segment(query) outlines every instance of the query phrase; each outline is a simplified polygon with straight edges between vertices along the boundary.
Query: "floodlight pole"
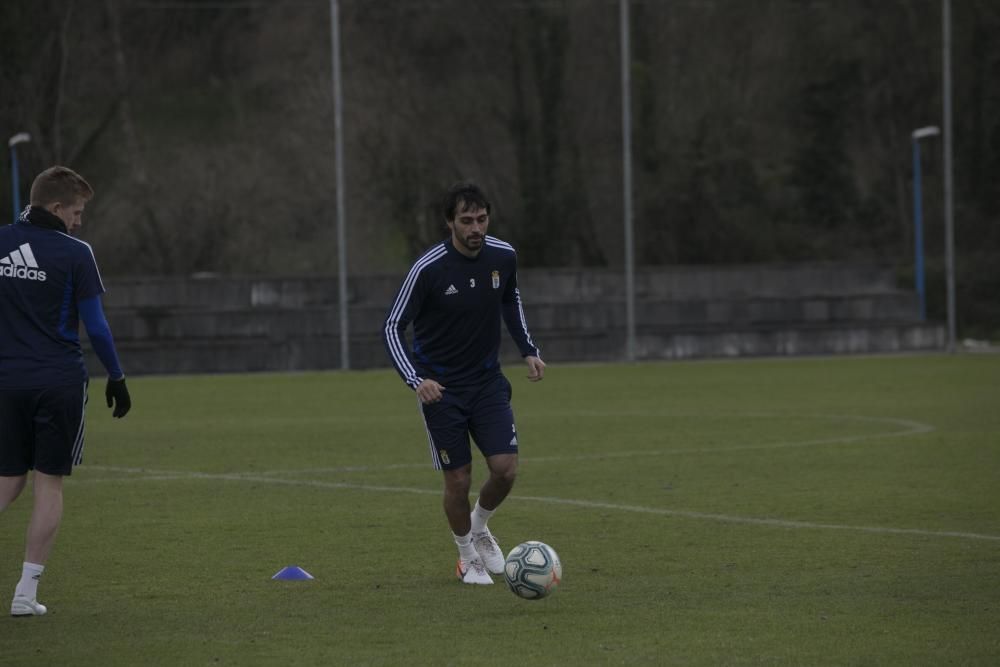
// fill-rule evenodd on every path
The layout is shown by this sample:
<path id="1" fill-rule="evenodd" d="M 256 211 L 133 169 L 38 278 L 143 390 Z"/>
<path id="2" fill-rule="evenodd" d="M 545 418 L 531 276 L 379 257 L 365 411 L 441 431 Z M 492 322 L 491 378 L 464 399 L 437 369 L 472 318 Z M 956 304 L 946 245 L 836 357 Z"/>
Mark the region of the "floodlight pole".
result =
<path id="1" fill-rule="evenodd" d="M 915 286 L 919 299 L 919 315 L 922 322 L 926 320 L 926 297 L 924 259 L 923 228 L 921 178 L 920 139 L 940 135 L 940 129 L 935 126 L 928 126 L 912 131 L 913 172 L 914 226 L 914 248 L 915 252 L 914 271 Z"/>
<path id="2" fill-rule="evenodd" d="M 620 17 L 622 125 L 623 199 L 625 270 L 626 330 L 626 360 L 636 361 L 635 285 L 632 185 L 632 164 L 631 143 L 632 139 L 631 118 L 631 83 L 630 70 L 631 64 L 629 0 L 619 0 Z"/>
<path id="3" fill-rule="evenodd" d="M 10 137 L 8 143 L 11 161 L 12 200 L 13 204 L 13 221 L 16 221 L 21 211 L 20 201 L 19 165 L 17 155 L 16 145 L 29 142 L 31 138 L 29 134 L 25 132 L 21 132 Z"/>
<path id="4" fill-rule="evenodd" d="M 341 84 L 340 37 L 339 10 L 338 0 L 330 0 L 332 65 L 334 111 L 336 197 L 338 268 L 338 297 L 340 332 L 340 347 L 341 367 L 344 371 L 350 369 L 350 358 L 348 308 L 345 194 L 344 191 L 344 167 L 342 113 L 343 104 Z"/>
<path id="5" fill-rule="evenodd" d="M 944 202 L 945 224 L 945 262 L 947 293 L 947 318 L 948 322 L 947 351 L 953 354 L 956 350 L 956 312 L 954 238 L 952 140 L 952 96 L 951 73 L 951 0 L 942 0 L 943 78 L 943 121 L 944 153 Z"/>

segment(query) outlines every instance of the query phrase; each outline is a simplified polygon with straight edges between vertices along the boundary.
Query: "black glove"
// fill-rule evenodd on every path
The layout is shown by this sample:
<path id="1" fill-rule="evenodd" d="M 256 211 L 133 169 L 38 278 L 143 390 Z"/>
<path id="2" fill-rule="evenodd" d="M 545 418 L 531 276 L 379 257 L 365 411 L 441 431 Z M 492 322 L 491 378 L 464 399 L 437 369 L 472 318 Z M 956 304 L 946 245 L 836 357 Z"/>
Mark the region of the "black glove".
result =
<path id="1" fill-rule="evenodd" d="M 118 418 L 124 417 L 129 411 L 131 407 L 131 400 L 124 377 L 118 380 L 108 379 L 105 392 L 108 408 L 114 407 L 113 417 Z"/>

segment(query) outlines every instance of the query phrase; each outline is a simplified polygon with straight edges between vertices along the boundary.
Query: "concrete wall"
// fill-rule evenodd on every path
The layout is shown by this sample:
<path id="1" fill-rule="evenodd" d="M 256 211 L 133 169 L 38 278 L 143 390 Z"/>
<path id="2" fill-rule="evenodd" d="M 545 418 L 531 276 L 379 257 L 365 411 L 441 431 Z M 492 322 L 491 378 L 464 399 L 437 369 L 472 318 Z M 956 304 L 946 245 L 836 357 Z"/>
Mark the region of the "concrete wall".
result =
<path id="1" fill-rule="evenodd" d="M 914 294 L 896 289 L 890 270 L 872 265 L 814 264 L 640 269 L 636 276 L 638 356 L 649 359 L 730 356 L 877 352 L 943 348 L 944 336 L 941 325 L 917 323 L 917 303 Z M 326 277 L 257 278 L 250 277 L 108 279 L 105 307 L 128 373 L 227 372 L 340 368 L 337 279 Z M 624 278 L 620 271 L 563 269 L 521 270 L 519 278 L 528 323 L 547 361 L 618 360 L 624 355 L 625 325 Z M 352 368 L 368 368 L 388 365 L 379 335 L 385 314 L 404 276 L 384 274 L 352 277 L 348 285 Z M 514 354 L 513 345 L 504 345 L 505 358 Z"/>

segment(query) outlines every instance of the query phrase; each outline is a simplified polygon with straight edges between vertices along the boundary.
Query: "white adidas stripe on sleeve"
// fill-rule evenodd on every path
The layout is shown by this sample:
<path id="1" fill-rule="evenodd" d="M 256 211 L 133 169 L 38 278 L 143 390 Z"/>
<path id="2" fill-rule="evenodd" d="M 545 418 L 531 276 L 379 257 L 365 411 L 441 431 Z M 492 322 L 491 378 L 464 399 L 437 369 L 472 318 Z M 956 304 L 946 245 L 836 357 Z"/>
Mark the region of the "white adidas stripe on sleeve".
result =
<path id="1" fill-rule="evenodd" d="M 387 318 L 384 333 L 392 359 L 394 363 L 408 385 L 415 388 L 419 384 L 420 380 L 415 369 L 410 362 L 405 350 L 405 345 L 399 331 L 399 322 L 408 305 L 421 271 L 435 261 L 446 255 L 445 247 L 439 245 L 426 253 L 414 263 L 406 277 Z"/>

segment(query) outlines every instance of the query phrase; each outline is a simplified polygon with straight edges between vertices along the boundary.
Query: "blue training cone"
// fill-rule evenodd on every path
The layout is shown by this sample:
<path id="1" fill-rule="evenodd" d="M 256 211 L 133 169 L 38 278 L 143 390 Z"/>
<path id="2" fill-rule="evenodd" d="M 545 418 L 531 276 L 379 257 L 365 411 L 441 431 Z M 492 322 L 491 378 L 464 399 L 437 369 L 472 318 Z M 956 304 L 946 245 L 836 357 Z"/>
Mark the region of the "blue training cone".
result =
<path id="1" fill-rule="evenodd" d="M 273 580 L 311 580 L 315 578 L 303 569 L 297 566 L 289 566 L 282 569 L 274 575 L 272 577 Z"/>

